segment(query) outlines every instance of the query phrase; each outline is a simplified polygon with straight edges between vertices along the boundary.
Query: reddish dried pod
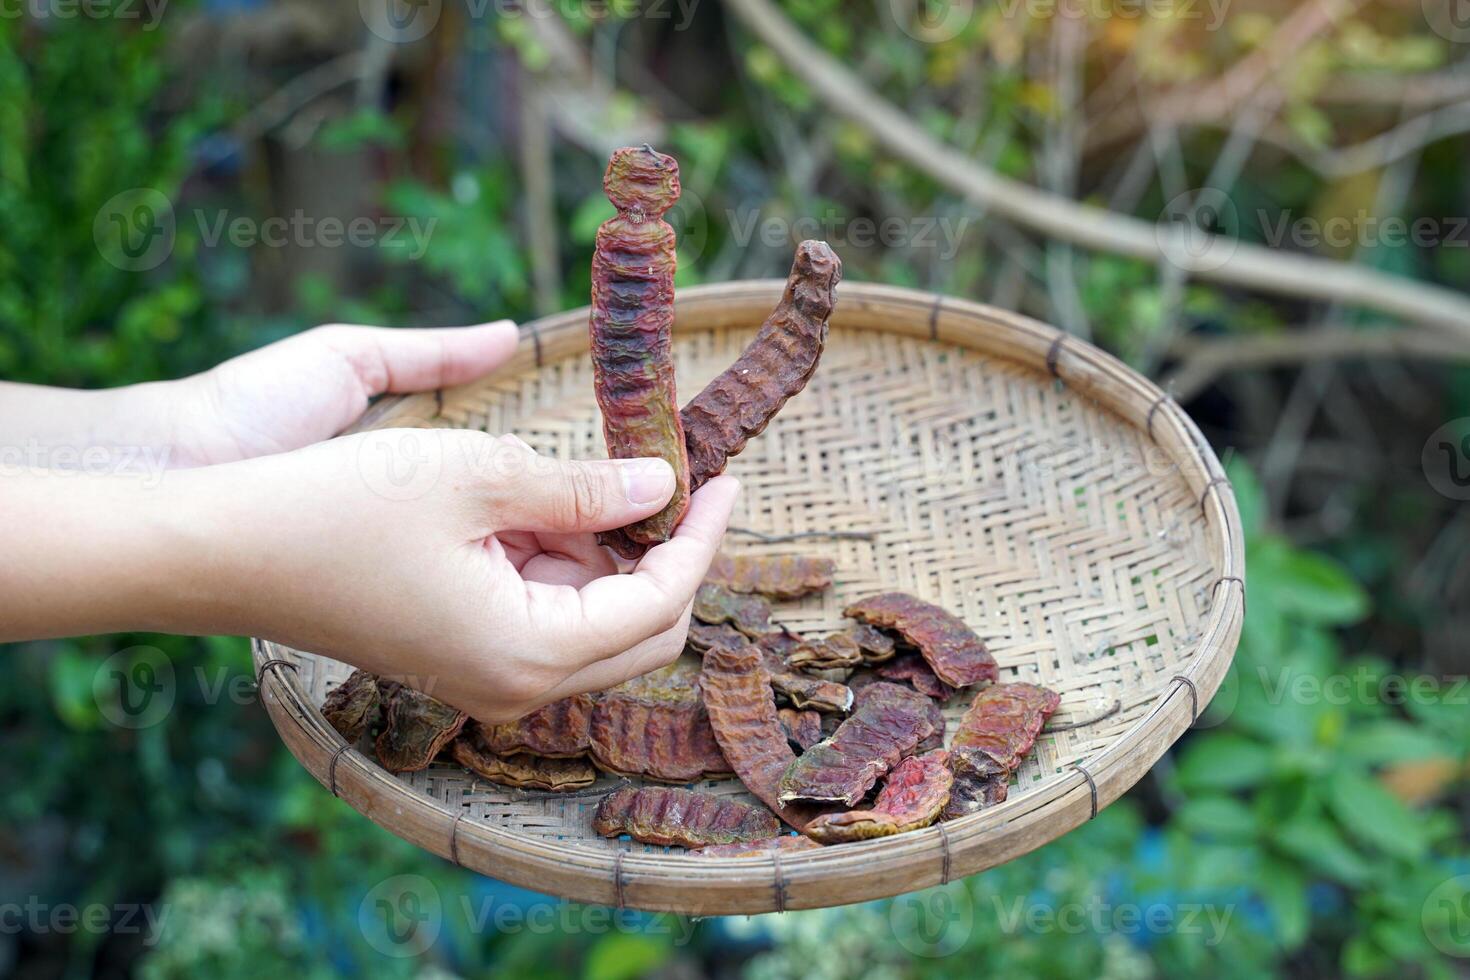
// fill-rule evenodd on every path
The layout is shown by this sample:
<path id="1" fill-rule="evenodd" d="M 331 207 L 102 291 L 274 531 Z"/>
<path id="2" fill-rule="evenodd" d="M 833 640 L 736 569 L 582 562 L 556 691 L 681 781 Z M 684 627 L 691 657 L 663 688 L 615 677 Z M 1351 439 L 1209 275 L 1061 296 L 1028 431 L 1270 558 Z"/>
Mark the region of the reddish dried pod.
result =
<path id="1" fill-rule="evenodd" d="M 949 799 L 954 777 L 949 767 L 949 753 L 941 749 L 903 760 L 889 773 L 871 808 L 818 817 L 807 826 L 805 833 L 821 843 L 828 844 L 876 838 L 923 828 L 933 823 L 939 816 Z"/>
<path id="2" fill-rule="evenodd" d="M 711 727 L 726 757 L 744 785 L 788 824 L 799 830 L 822 810 L 802 805 L 785 806 L 778 800 L 781 777 L 796 758 L 782 730 L 760 650 L 748 644 L 743 646 L 716 646 L 705 654 L 701 688 Z"/>
<path id="3" fill-rule="evenodd" d="M 585 754 L 589 748 L 589 729 L 594 700 L 587 694 L 578 694 L 543 706 L 513 722 L 488 726 L 472 721 L 466 728 L 475 730 L 478 738 L 490 752 L 498 754 L 529 753 L 546 757 L 573 757 Z"/>
<path id="4" fill-rule="evenodd" d="M 824 346 L 842 268 L 840 260 L 824 241 L 804 241 L 798 246 L 783 297 L 739 358 L 684 407 L 681 413 L 689 455 L 691 491 L 723 472 L 728 459 L 742 451 L 749 439 L 761 433 L 787 400 L 802 390 L 815 371 Z"/>
<path id="5" fill-rule="evenodd" d="M 977 693 L 952 742 L 950 766 L 957 779 L 951 799 L 944 812 L 944 819 L 951 819 L 1005 800 L 1010 778 L 1032 747 L 1045 722 L 1060 707 L 1060 695 L 1048 689 L 1027 683 L 995 684 Z"/>
<path id="6" fill-rule="evenodd" d="M 818 849 L 823 845 L 805 836 L 789 834 L 748 843 L 739 843 L 712 845 L 695 852 L 698 856 L 735 858 L 740 857 L 760 857 L 769 855 L 777 851 L 784 853 Z"/>
<path id="7" fill-rule="evenodd" d="M 696 619 L 690 623 L 686 642 L 689 649 L 701 654 L 716 646 L 739 646 L 749 642 L 747 637 L 733 626 L 726 624 L 713 625 L 702 623 Z"/>
<path id="8" fill-rule="evenodd" d="M 802 639 L 785 656 L 785 663 L 792 668 L 819 670 L 836 669 L 857 666 L 863 662 L 863 653 L 856 639 L 849 633 L 845 631 L 830 634 L 819 639 Z"/>
<path id="9" fill-rule="evenodd" d="M 955 689 L 941 681 L 922 657 L 915 653 L 910 653 L 899 656 L 875 669 L 876 676 L 886 680 L 898 682 L 908 682 L 916 691 L 936 700 L 946 701 L 955 694 Z"/>
<path id="10" fill-rule="evenodd" d="M 411 688 L 395 684 L 387 703 L 384 729 L 377 738 L 375 745 L 378 758 L 385 768 L 394 773 L 417 771 L 427 768 L 442 749 L 457 737 L 467 721 L 466 714 Z"/>
<path id="11" fill-rule="evenodd" d="M 734 592 L 759 594 L 772 599 L 795 599 L 831 588 L 835 566 L 830 559 L 798 556 L 727 556 L 719 553 L 714 559 L 706 576 L 706 581 L 722 586 Z"/>
<path id="12" fill-rule="evenodd" d="M 908 686 L 877 679 L 873 674 L 853 680 L 851 685 L 854 691 L 854 708 L 876 701 L 882 701 L 910 706 L 913 710 L 925 712 L 928 720 L 933 729 L 933 733 L 920 741 L 915 750 L 925 752 L 942 746 L 946 725 L 942 706 L 938 703 Z"/>
<path id="13" fill-rule="evenodd" d="M 666 666 L 633 678 L 609 690 L 608 695 L 675 704 L 681 703 L 698 705 L 700 700 L 698 687 L 701 669 L 698 660 L 680 659 Z"/>
<path id="14" fill-rule="evenodd" d="M 490 751 L 477 732 L 468 728 L 449 747 L 455 761 L 477 775 L 500 785 L 557 792 L 566 792 L 591 786 L 598 776 L 596 768 L 586 758 L 552 758 L 523 753 L 503 755 Z"/>
<path id="15" fill-rule="evenodd" d="M 760 841 L 778 833 L 781 825 L 767 809 L 706 793 L 668 787 L 625 787 L 610 794 L 599 803 L 593 819 L 593 830 L 606 838 L 626 833 L 639 842 L 660 845 L 677 845 L 691 848 Z"/>
<path id="16" fill-rule="evenodd" d="M 797 709 L 811 709 L 823 712 L 846 712 L 853 706 L 853 694 L 850 688 L 843 684 L 814 677 L 787 669 L 781 658 L 762 649 L 761 654 L 772 688 L 778 693 L 785 696 Z"/>
<path id="17" fill-rule="evenodd" d="M 960 619 L 942 608 L 903 593 L 891 592 L 868 597 L 848 606 L 843 614 L 873 625 L 888 628 L 898 632 L 908 644 L 916 647 L 941 681 L 955 687 L 962 687 L 986 681 L 995 681 L 998 675 L 997 665 L 983 641 Z"/>
<path id="18" fill-rule="evenodd" d="M 692 613 L 694 618 L 709 625 L 730 624 L 747 636 L 756 637 L 772 632 L 770 603 L 758 596 L 737 594 L 721 586 L 708 583 L 700 586 L 695 596 Z"/>
<path id="19" fill-rule="evenodd" d="M 676 489 L 668 505 L 657 514 L 601 538 L 626 558 L 639 558 L 647 546 L 668 540 L 687 508 L 690 490 L 688 459 L 676 391 L 672 346 L 675 258 L 675 233 L 661 217 L 678 200 L 680 189 L 677 162 L 671 157 L 645 147 L 614 150 L 604 178 L 604 191 L 618 212 L 598 229 L 592 263 L 591 348 L 596 397 L 602 413 L 605 442 L 611 458 L 662 457 L 675 469 Z"/>
<path id="20" fill-rule="evenodd" d="M 788 708 L 778 709 L 778 715 L 783 730 L 789 741 L 804 751 L 823 739 L 821 715 L 814 710 L 800 710 Z"/>
<path id="21" fill-rule="evenodd" d="M 851 716 L 841 724 L 833 735 L 809 749 L 790 766 L 780 782 L 779 797 L 780 801 L 839 802 L 850 808 L 869 791 L 876 781 L 933 732 L 927 698 L 922 705 L 897 697 L 871 697 L 856 706 Z"/>
<path id="22" fill-rule="evenodd" d="M 843 631 L 853 639 L 861 651 L 864 662 L 871 664 L 881 663 L 892 658 L 896 651 L 896 641 L 891 635 L 873 626 L 865 624 L 858 624 Z"/>
<path id="23" fill-rule="evenodd" d="M 321 707 L 324 717 L 348 744 L 356 744 L 381 718 L 381 700 L 376 676 L 362 670 L 355 670 L 345 681 L 328 693 Z"/>
<path id="24" fill-rule="evenodd" d="M 591 718 L 590 741 L 592 758 L 600 769 L 622 775 L 633 775 L 668 782 L 687 782 L 705 777 L 725 774 L 731 771 L 711 728 L 709 719 L 700 701 L 660 701 L 609 694 L 598 701 Z"/>

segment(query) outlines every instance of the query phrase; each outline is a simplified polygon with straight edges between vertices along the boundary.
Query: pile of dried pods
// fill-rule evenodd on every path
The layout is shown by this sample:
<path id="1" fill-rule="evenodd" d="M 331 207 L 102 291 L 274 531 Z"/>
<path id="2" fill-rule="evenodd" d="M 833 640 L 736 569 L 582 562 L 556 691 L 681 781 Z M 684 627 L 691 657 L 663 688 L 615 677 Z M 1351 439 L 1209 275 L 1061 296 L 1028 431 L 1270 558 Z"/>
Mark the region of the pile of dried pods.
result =
<path id="1" fill-rule="evenodd" d="M 834 564 L 813 556 L 719 556 L 697 595 L 685 659 L 610 690 L 551 703 L 510 724 L 484 725 L 418 691 L 358 670 L 327 696 L 323 714 L 350 744 L 372 734 L 378 760 L 393 773 L 423 770 L 442 755 L 495 784 L 559 793 L 591 786 L 600 771 L 645 781 L 609 792 L 597 807 L 593 827 L 600 834 L 691 848 L 710 856 L 742 856 L 887 836 L 964 815 L 1004 800 L 1010 780 L 1059 702 L 1057 693 L 1026 683 L 997 684 L 997 666 L 983 642 L 955 615 L 897 591 L 874 595 L 846 606 L 854 625 L 822 637 L 800 636 L 773 621 L 770 601 L 800 599 L 832 587 Z M 672 535 L 693 491 L 722 470 L 814 374 L 824 345 L 842 263 L 824 242 L 801 242 L 781 301 L 734 365 L 678 410 L 672 355 L 674 232 L 662 219 L 681 192 L 676 161 L 645 146 L 614 151 L 603 184 L 618 213 L 599 228 L 592 270 L 591 338 L 595 385 L 610 456 L 661 456 L 675 468 L 679 487 L 664 512 L 601 537 L 616 552 L 631 559 Z M 768 809 L 673 785 L 734 774 Z M 946 749 L 942 704 L 977 684 L 982 685 Z M 803 836 L 782 835 L 777 816 Z"/>

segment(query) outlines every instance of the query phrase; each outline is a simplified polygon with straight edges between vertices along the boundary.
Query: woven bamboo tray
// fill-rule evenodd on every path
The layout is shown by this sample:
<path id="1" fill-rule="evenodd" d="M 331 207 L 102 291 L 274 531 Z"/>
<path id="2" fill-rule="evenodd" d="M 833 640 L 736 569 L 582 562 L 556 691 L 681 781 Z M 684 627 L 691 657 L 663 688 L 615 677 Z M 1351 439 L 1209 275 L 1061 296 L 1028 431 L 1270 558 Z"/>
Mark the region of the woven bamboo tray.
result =
<path id="1" fill-rule="evenodd" d="M 827 350 L 813 382 L 730 467 L 745 487 L 732 524 L 773 535 L 837 530 L 866 533 L 866 539 L 774 543 L 732 532 L 726 551 L 826 554 L 837 560 L 837 585 L 825 595 L 778 607 L 778 618 L 799 631 L 837 629 L 845 601 L 879 589 L 906 589 L 958 613 L 990 643 L 1005 680 L 1032 680 L 1060 691 L 1063 705 L 1053 724 L 1096 717 L 1118 702 L 1122 710 L 1083 728 L 1042 735 L 1005 803 L 956 821 L 887 839 L 759 858 L 703 859 L 672 849 L 598 838 L 589 827 L 599 791 L 617 784 L 610 776 L 575 797 L 513 790 L 484 782 L 447 763 L 395 778 L 330 728 L 316 706 L 350 669 L 335 661 L 257 639 L 253 650 L 264 703 L 291 752 L 324 786 L 378 824 L 425 849 L 483 874 L 580 901 L 693 914 L 755 913 L 853 903 L 939 884 L 1007 862 L 1084 823 L 1131 787 L 1195 719 L 1219 686 L 1236 648 L 1244 612 L 1243 547 L 1236 503 L 1216 457 L 1191 421 L 1163 392 L 1110 356 L 1051 327 L 995 308 L 917 291 L 850 282 L 842 284 Z M 515 432 L 541 452 L 565 458 L 603 456 L 583 309 L 536 320 L 511 365 L 469 386 L 379 402 L 359 426 L 433 425 Z M 677 301 L 676 349 L 680 386 L 686 398 L 732 361 L 780 296 L 781 281 L 749 281 L 682 290 Z M 702 781 L 696 788 L 752 800 L 734 779 Z M 962 695 L 947 707 L 951 733 L 968 700 Z"/>

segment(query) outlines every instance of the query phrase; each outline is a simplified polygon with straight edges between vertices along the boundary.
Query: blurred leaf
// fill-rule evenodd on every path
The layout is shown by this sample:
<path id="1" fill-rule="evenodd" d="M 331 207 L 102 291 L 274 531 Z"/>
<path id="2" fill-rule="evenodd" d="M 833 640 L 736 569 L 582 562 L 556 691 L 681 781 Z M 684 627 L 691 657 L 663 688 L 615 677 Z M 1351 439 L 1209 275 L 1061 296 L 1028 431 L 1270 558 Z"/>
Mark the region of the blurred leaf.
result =
<path id="1" fill-rule="evenodd" d="M 1231 733 L 1218 733 L 1191 741 L 1182 754 L 1178 768 L 1178 779 L 1186 790 L 1227 790 L 1243 788 L 1261 782 L 1271 769 L 1271 752 L 1266 746 L 1245 737 Z"/>
<path id="2" fill-rule="evenodd" d="M 79 732 L 96 728 L 101 720 L 100 708 L 94 695 L 94 678 L 103 661 L 102 658 L 87 654 L 69 644 L 55 654 L 50 660 L 49 683 L 52 703 L 57 714 L 65 724 Z"/>
<path id="3" fill-rule="evenodd" d="M 1422 856 L 1427 846 L 1422 826 L 1413 813 L 1391 794 L 1377 781 L 1358 771 L 1342 769 L 1331 775 L 1328 785 L 1328 804 L 1335 817 L 1359 840 L 1405 859 L 1415 859 Z"/>
<path id="4" fill-rule="evenodd" d="M 1253 838 L 1256 830 L 1254 813 L 1242 803 L 1234 798 L 1222 796 L 1203 796 L 1188 800 L 1176 811 L 1175 818 L 1184 828 L 1199 834 L 1224 840 L 1240 840 Z"/>
<path id="5" fill-rule="evenodd" d="M 665 963 L 671 954 L 668 945 L 649 936 L 631 933 L 613 932 L 599 938 L 588 952 L 583 975 L 585 980 L 632 980 L 645 976 Z"/>
<path id="6" fill-rule="evenodd" d="M 1342 752 L 1354 760 L 1370 765 L 1425 759 L 1449 754 L 1451 750 L 1443 740 L 1430 733 L 1402 721 L 1385 719 L 1356 726 L 1343 737 L 1340 746 Z"/>
<path id="7" fill-rule="evenodd" d="M 1258 883 L 1262 897 L 1272 917 L 1275 935 L 1285 950 L 1295 950 L 1305 941 L 1310 923 L 1310 912 L 1307 897 L 1308 881 L 1296 869 L 1283 862 L 1267 862 L 1263 868 Z"/>

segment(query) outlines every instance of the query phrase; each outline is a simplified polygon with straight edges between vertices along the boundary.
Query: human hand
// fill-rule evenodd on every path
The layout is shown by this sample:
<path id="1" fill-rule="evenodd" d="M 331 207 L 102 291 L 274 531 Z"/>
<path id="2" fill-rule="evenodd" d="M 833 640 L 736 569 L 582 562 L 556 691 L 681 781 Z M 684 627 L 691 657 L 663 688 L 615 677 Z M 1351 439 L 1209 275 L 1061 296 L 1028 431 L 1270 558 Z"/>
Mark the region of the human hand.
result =
<path id="1" fill-rule="evenodd" d="M 340 325 L 320 326 L 227 361 L 204 373 L 153 389 L 152 396 L 173 402 L 160 408 L 173 419 L 174 464 L 196 466 L 237 461 L 301 448 L 338 434 L 360 416 L 376 394 L 423 391 L 466 382 L 493 370 L 513 354 L 518 334 L 510 320 L 476 326 L 432 329 L 401 329 Z"/>
<path id="2" fill-rule="evenodd" d="M 630 574 L 619 575 L 612 556 L 595 542 L 594 531 L 620 527 L 658 511 L 673 493 L 673 473 L 663 460 L 564 462 L 536 455 L 516 439 L 462 430 L 402 429 L 362 433 L 272 457 L 170 474 L 145 524 L 167 523 L 174 574 L 149 586 L 150 595 L 168 594 L 165 629 L 259 635 L 403 680 L 487 723 L 513 719 L 542 704 L 583 691 L 600 690 L 673 661 L 683 648 L 692 600 L 726 528 L 739 484 L 725 476 L 699 490 L 673 540 L 650 549 Z M 421 468 L 407 484 L 394 464 L 411 459 Z M 178 608 L 192 612 L 178 623 Z"/>

